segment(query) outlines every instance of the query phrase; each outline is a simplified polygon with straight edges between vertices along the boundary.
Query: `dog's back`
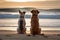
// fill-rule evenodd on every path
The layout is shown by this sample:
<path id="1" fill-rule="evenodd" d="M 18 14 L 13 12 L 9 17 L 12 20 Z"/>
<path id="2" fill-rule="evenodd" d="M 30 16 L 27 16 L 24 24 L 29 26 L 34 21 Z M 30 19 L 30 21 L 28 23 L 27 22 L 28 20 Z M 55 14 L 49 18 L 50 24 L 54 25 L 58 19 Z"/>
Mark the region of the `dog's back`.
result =
<path id="1" fill-rule="evenodd" d="M 19 16 L 18 27 L 19 25 L 18 29 L 19 33 L 24 33 L 25 29 L 25 20 L 24 15 L 25 17 L 25 12 L 23 12 L 19 11 L 20 17 Z"/>
<path id="2" fill-rule="evenodd" d="M 31 22 L 31 34 L 36 35 L 40 34 L 39 24 L 38 13 L 39 13 L 38 10 L 32 10 L 31 13 L 32 13 Z"/>

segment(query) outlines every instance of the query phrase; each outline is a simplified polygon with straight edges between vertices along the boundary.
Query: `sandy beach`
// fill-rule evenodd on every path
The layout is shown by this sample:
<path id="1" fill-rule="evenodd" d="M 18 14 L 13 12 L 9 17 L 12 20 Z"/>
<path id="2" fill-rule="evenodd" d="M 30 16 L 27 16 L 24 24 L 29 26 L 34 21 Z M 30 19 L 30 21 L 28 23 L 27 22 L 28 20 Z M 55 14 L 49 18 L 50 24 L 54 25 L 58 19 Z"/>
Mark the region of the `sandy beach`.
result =
<path id="1" fill-rule="evenodd" d="M 39 35 L 33 36 L 28 36 L 24 34 L 13 34 L 9 35 L 0 35 L 0 40 L 60 40 L 60 36 L 54 35 L 47 35 L 43 36 Z"/>
<path id="2" fill-rule="evenodd" d="M 17 31 L 15 30 L 0 30 L 0 40 L 60 40 L 60 31 L 50 31 L 52 30 L 48 31 L 46 30 L 41 32 L 45 34 L 43 35 L 38 35 L 32 36 L 34 35 L 28 36 L 26 35 L 28 34 L 17 34 Z"/>

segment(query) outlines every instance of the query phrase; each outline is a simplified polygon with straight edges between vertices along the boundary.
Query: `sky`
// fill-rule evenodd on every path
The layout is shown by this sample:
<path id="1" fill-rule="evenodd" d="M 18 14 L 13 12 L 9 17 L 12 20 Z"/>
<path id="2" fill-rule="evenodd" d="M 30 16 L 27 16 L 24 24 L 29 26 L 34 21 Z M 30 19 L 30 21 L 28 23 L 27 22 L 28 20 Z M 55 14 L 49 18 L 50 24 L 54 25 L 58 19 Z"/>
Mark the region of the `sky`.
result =
<path id="1" fill-rule="evenodd" d="M 0 8 L 16 8 L 29 7 L 33 7 L 43 9 L 59 9 L 60 7 L 60 0 L 48 0 L 50 1 L 46 0 L 30 0 L 27 2 L 16 2 L 20 0 L 15 0 L 15 2 L 12 2 L 12 0 L 8 1 L 9 0 L 0 0 Z M 29 2 L 32 1 L 34 2 Z M 24 0 L 26 1 L 28 0 Z M 37 1 L 38 1 L 38 2 L 37 3 Z"/>

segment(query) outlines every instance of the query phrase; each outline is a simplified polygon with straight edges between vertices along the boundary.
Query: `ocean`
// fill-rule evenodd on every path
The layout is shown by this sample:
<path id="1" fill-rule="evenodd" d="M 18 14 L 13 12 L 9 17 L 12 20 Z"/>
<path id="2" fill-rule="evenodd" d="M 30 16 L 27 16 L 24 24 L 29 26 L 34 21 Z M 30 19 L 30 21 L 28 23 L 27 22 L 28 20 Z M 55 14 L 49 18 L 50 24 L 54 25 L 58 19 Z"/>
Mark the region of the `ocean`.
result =
<path id="1" fill-rule="evenodd" d="M 41 29 L 42 27 L 42 30 L 60 30 L 60 19 L 39 19 L 39 24 Z M 0 30 L 3 29 L 9 30 L 9 29 L 12 30 L 16 30 L 18 26 L 18 19 L 0 19 Z M 31 27 L 30 22 L 32 20 L 28 19 L 24 19 L 26 20 L 26 27 L 30 28 Z M 11 28 L 12 29 L 10 29 L 10 28 Z"/>
<path id="2" fill-rule="evenodd" d="M 39 25 L 41 29 L 42 27 L 42 30 L 60 30 L 60 15 L 41 15 L 37 16 L 39 17 Z M 19 15 L 13 14 L 14 15 L 10 14 L 0 14 L 0 30 L 3 29 L 9 30 L 8 29 L 12 30 L 16 30 L 18 26 L 18 23 Z M 30 28 L 31 26 L 30 22 L 31 20 L 31 15 L 25 15 L 26 27 Z"/>

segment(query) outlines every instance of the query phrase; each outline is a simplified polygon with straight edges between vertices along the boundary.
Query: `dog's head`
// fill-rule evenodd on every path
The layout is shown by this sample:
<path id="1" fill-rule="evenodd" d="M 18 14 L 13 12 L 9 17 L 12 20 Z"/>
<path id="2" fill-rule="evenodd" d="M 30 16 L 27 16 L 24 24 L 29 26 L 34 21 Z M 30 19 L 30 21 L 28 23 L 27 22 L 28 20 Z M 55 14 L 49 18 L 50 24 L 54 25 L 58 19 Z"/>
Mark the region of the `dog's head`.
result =
<path id="1" fill-rule="evenodd" d="M 34 15 L 38 15 L 39 13 L 39 11 L 37 10 L 33 10 L 30 12 Z"/>
<path id="2" fill-rule="evenodd" d="M 19 9 L 19 14 L 24 16 L 26 12 L 25 11 L 21 12 Z"/>

